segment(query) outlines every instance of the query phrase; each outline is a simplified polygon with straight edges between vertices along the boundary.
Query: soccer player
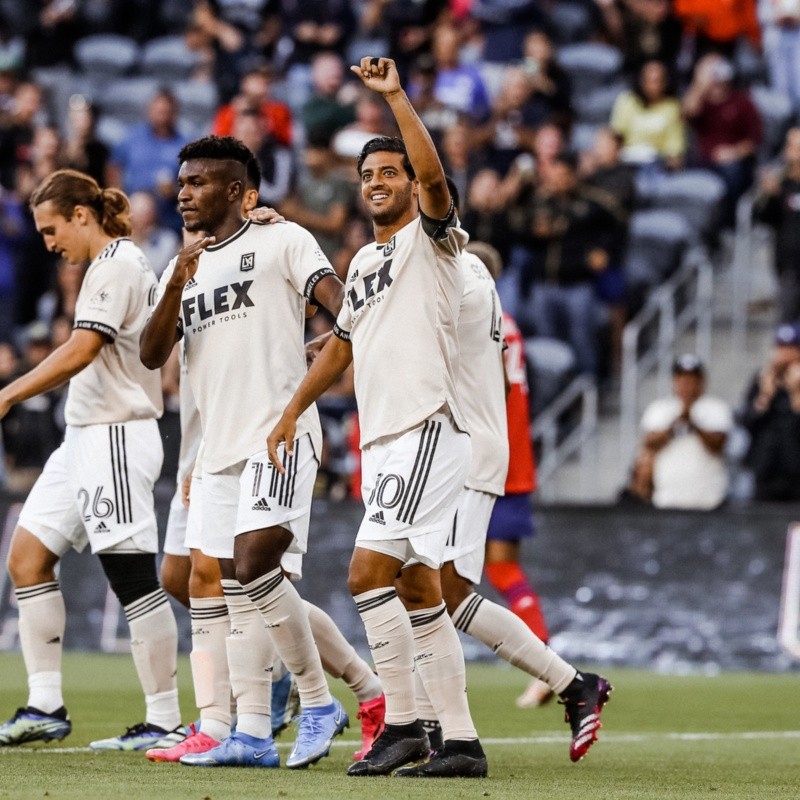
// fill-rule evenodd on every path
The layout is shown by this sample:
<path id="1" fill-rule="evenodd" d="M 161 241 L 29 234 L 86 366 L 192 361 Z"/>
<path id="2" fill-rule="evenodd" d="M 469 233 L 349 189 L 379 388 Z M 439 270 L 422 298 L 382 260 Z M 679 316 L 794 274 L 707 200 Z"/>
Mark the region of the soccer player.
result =
<path id="1" fill-rule="evenodd" d="M 161 277 L 160 299 L 141 337 L 140 357 L 151 370 L 165 363 L 176 341 L 183 337 L 189 381 L 199 409 L 203 432 L 201 537 L 204 554 L 220 559 L 223 589 L 231 625 L 227 661 L 238 709 L 237 730 L 208 753 L 183 755 L 181 763 L 200 766 L 239 765 L 274 767 L 280 763 L 271 732 L 268 666 L 274 655 L 253 649 L 266 622 L 275 651 L 297 680 L 302 707 L 296 742 L 285 764 L 291 768 L 305 767 L 328 754 L 333 739 L 349 722 L 343 708 L 330 694 L 302 600 L 281 569 L 306 551 L 312 491 L 322 442 L 317 410 L 310 409 L 299 422 L 299 447 L 281 455 L 284 475 L 269 466 L 263 440 L 306 371 L 303 331 L 306 301 L 324 306 L 335 315 L 341 306 L 344 288 L 310 234 L 295 224 L 255 225 L 244 219 L 241 210 L 250 150 L 232 137 L 207 137 L 185 145 L 180 154 L 178 203 L 186 230 L 205 234 L 201 240 L 183 248 Z"/>
<path id="2" fill-rule="evenodd" d="M 89 262 L 76 305 L 74 329 L 69 339 L 38 366 L 0 391 L 0 419 L 15 404 L 69 381 L 64 442 L 51 456 L 27 499 L 12 538 L 7 564 L 18 598 L 20 638 L 29 681 L 28 703 L 0 728 L 0 745 L 64 738 L 72 728 L 62 699 L 61 660 L 66 612 L 54 567 L 70 547 L 80 551 L 88 544 L 98 556 L 110 584 L 123 607 L 130 628 L 132 653 L 147 705 L 145 722 L 132 726 L 122 735 L 91 743 L 92 749 L 136 749 L 171 744 L 182 739 L 176 681 L 177 627 L 168 599 L 159 585 L 156 572 L 157 533 L 152 490 L 162 464 L 162 447 L 156 421 L 162 412 L 160 375 L 147 372 L 138 359 L 138 340 L 156 294 L 157 280 L 141 251 L 130 241 L 129 200 L 116 189 L 101 189 L 91 177 L 72 170 L 58 170 L 38 185 L 30 201 L 35 223 L 47 247 L 73 263 Z"/>
<path id="3" fill-rule="evenodd" d="M 503 659 L 543 681 L 561 696 L 573 734 L 569 756 L 574 762 L 583 757 L 597 738 L 601 712 L 612 686 L 605 679 L 590 673 L 581 674 L 542 642 L 514 613 L 475 592 L 474 585 L 480 581 L 483 568 L 487 531 L 495 501 L 504 491 L 509 457 L 503 353 L 502 311 L 492 277 L 484 263 L 470 251 L 460 255 L 465 282 L 458 324 L 460 363 L 457 387 L 471 435 L 472 461 L 451 533 L 448 538 L 442 570 L 442 592 L 455 627 L 484 643 Z M 417 707 L 433 743 L 440 737 L 433 709 L 418 679 Z M 451 193 L 457 201 L 455 187 L 451 185 Z"/>
<path id="4" fill-rule="evenodd" d="M 459 258 L 468 236 L 459 228 L 442 167 L 433 143 L 402 88 L 393 60 L 367 57 L 353 70 L 367 87 L 383 95 L 392 110 L 403 138 L 378 137 L 367 142 L 358 160 L 362 198 L 373 223 L 376 242 L 363 247 L 351 261 L 346 282 L 347 295 L 332 336 L 324 346 L 267 441 L 271 463 L 283 473 L 282 452 L 295 453 L 303 413 L 353 361 L 361 430 L 363 489 L 366 507 L 350 566 L 348 583 L 362 619 L 386 699 L 385 729 L 366 756 L 347 770 L 350 775 L 386 774 L 429 755 L 429 740 L 419 720 L 414 694 L 415 663 L 443 728 L 444 747 L 427 763 L 398 770 L 397 776 L 486 776 L 488 766 L 468 708 L 463 651 L 442 599 L 439 569 L 470 459 L 470 443 L 456 388 L 456 323 L 464 283 Z M 399 573 L 404 587 L 405 605 L 398 597 L 394 584 Z"/>

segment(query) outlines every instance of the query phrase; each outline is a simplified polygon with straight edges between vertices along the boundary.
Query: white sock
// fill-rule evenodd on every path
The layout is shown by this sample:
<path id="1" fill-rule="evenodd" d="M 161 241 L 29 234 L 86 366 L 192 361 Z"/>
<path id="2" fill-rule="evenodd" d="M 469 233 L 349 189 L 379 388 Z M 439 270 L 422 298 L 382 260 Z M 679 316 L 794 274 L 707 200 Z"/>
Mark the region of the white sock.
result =
<path id="1" fill-rule="evenodd" d="M 444 741 L 452 739 L 461 740 L 477 739 L 477 733 L 471 718 L 466 691 L 466 680 L 463 650 L 452 622 L 446 611 L 445 603 L 437 607 L 409 612 L 414 639 L 415 653 L 415 664 L 431 703 L 441 724 Z"/>
<path id="2" fill-rule="evenodd" d="M 438 717 L 425 688 L 419 669 L 414 672 L 415 678 L 415 695 L 419 718 L 422 721 L 429 722 L 438 721 Z"/>
<path id="3" fill-rule="evenodd" d="M 367 702 L 379 696 L 383 690 L 381 682 L 369 666 L 357 653 L 351 644 L 347 641 L 330 616 L 321 609 L 307 601 L 303 601 L 306 607 L 313 636 L 320 655 L 324 670 L 333 677 L 343 679 L 354 694 L 359 703 Z"/>
<path id="4" fill-rule="evenodd" d="M 19 634 L 21 647 L 28 677 L 29 693 L 27 705 L 32 706 L 46 713 L 51 713 L 64 705 L 61 684 L 61 663 L 66 616 L 63 598 L 58 581 L 54 581 L 16 589 L 15 594 L 19 610 Z"/>
<path id="5" fill-rule="evenodd" d="M 201 731 L 219 741 L 229 736 L 231 725 L 230 702 L 230 681 L 226 641 L 230 631 L 230 623 L 227 606 L 224 597 L 190 598 L 192 648 L 190 659 L 196 703 L 201 721 Z"/>
<path id="6" fill-rule="evenodd" d="M 537 637 L 520 618 L 508 609 L 493 602 L 476 593 L 472 593 L 459 606 L 452 616 L 456 628 L 467 633 L 485 644 L 506 661 L 548 684 L 557 693 L 562 692 L 576 676 L 577 671 Z"/>
<path id="7" fill-rule="evenodd" d="M 408 614 L 392 586 L 366 591 L 354 597 L 357 609 L 366 629 L 367 637 L 377 672 L 383 686 L 386 702 L 385 723 L 390 724 L 407 724 L 415 722 L 418 716 L 414 696 L 414 641 Z"/>
<path id="8" fill-rule="evenodd" d="M 147 704 L 146 721 L 169 731 L 181 724 L 177 687 L 177 648 L 178 638 L 177 627 L 173 612 L 166 595 L 162 589 L 158 589 L 123 607 L 130 629 L 132 656 Z"/>
<path id="9" fill-rule="evenodd" d="M 236 580 L 222 579 L 222 585 L 230 620 L 230 635 L 227 639 L 227 654 L 231 685 L 237 708 L 237 730 L 258 738 L 265 738 L 271 734 L 271 693 L 272 665 L 275 655 L 275 649 L 261 615 L 252 603 L 242 587 Z"/>
<path id="10" fill-rule="evenodd" d="M 244 590 L 256 606 L 266 622 L 277 652 L 287 669 L 294 674 L 303 708 L 328 706 L 333 702 L 314 640 L 303 601 L 290 581 L 285 579 L 282 570 L 278 568 L 243 586 Z"/>

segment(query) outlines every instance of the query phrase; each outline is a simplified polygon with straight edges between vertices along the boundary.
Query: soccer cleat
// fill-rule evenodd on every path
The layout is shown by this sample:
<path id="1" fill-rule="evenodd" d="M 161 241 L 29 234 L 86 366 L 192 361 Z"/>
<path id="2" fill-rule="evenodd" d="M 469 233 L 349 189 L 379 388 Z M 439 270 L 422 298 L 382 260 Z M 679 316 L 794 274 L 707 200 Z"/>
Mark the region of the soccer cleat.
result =
<path id="1" fill-rule="evenodd" d="M 303 768 L 315 763 L 328 754 L 334 737 L 341 734 L 345 728 L 349 726 L 349 719 L 339 701 L 334 698 L 331 706 L 320 708 L 305 708 L 298 719 L 296 741 L 289 756 L 286 761 L 287 768 Z"/>
<path id="2" fill-rule="evenodd" d="M 104 751 L 108 750 L 137 751 L 152 748 L 169 748 L 183 741 L 186 737 L 186 727 L 178 726 L 173 731 L 168 731 L 158 726 L 143 722 L 127 728 L 125 732 L 118 736 L 92 742 L 88 745 L 92 750 Z"/>
<path id="3" fill-rule="evenodd" d="M 178 761 L 182 764 L 188 766 L 209 767 L 232 766 L 271 768 L 277 768 L 280 762 L 278 752 L 272 736 L 262 739 L 237 731 L 213 748 L 203 752 L 194 752 L 183 755 Z"/>
<path id="4" fill-rule="evenodd" d="M 548 684 L 537 678 L 531 680 L 525 691 L 516 699 L 515 703 L 518 708 L 535 708 L 543 706 L 552 700 L 555 693 Z"/>
<path id="5" fill-rule="evenodd" d="M 190 724 L 190 733 L 183 741 L 169 748 L 153 748 L 146 751 L 145 756 L 150 760 L 156 762 L 178 762 L 182 756 L 191 753 L 204 753 L 219 745 L 219 741 L 196 729 L 195 724 Z"/>
<path id="6" fill-rule="evenodd" d="M 385 696 L 381 694 L 370 701 L 360 703 L 357 717 L 361 722 L 362 743 L 361 749 L 353 754 L 354 761 L 361 760 L 384 729 L 385 703 Z"/>
<path id="7" fill-rule="evenodd" d="M 488 777 L 488 766 L 485 754 L 478 740 L 464 741 L 455 741 L 451 740 L 445 742 L 443 748 L 438 751 L 426 762 L 397 770 L 395 777 L 446 777 L 479 778 Z"/>
<path id="8" fill-rule="evenodd" d="M 348 776 L 365 776 L 386 775 L 401 766 L 427 758 L 430 750 L 429 740 L 421 724 L 418 722 L 407 725 L 386 725 L 368 753 L 360 760 L 350 765 L 347 771 Z"/>
<path id="9" fill-rule="evenodd" d="M 602 708 L 609 699 L 609 694 L 613 688 L 606 679 L 592 673 L 584 673 L 580 678 L 575 680 L 561 696 L 560 703 L 565 706 L 565 721 L 569 723 L 572 731 L 572 738 L 569 750 L 570 759 L 574 762 L 581 761 L 598 737 L 598 732 L 601 727 L 601 716 Z"/>
<path id="10" fill-rule="evenodd" d="M 271 702 L 272 736 L 276 737 L 286 728 L 293 719 L 301 713 L 300 699 L 295 678 L 292 673 L 287 672 L 280 680 L 272 682 L 272 698 Z"/>
<path id="11" fill-rule="evenodd" d="M 35 741 L 42 741 L 63 740 L 71 731 L 72 725 L 66 710 L 63 706 L 51 713 L 46 713 L 34 707 L 29 706 L 22 708 L 18 708 L 12 718 L 0 726 L 0 746 L 12 746 Z"/>

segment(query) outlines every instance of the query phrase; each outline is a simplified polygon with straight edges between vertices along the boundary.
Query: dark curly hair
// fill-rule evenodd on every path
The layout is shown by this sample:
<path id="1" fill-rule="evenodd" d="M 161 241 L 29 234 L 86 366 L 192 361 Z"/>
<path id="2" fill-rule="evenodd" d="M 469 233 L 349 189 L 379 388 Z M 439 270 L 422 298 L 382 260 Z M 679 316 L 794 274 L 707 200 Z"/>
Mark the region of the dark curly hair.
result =
<path id="1" fill-rule="evenodd" d="M 198 139 L 185 145 L 178 154 L 179 163 L 194 159 L 231 160 L 238 162 L 247 167 L 248 162 L 254 157 L 252 152 L 239 140 L 230 136 L 216 136 L 212 135 Z"/>
<path id="2" fill-rule="evenodd" d="M 360 176 L 364 161 L 368 155 L 377 152 L 391 152 L 403 154 L 403 167 L 411 180 L 416 178 L 414 169 L 409 159 L 404 141 L 397 137 L 379 136 L 370 140 L 365 144 L 360 153 L 357 162 L 357 170 Z"/>

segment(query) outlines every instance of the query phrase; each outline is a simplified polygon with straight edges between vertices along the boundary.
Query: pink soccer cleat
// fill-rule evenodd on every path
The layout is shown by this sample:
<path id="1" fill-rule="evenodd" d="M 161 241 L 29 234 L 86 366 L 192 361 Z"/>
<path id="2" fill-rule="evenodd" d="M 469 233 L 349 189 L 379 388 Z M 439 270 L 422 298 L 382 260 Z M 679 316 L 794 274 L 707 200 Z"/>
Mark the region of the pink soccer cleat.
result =
<path id="1" fill-rule="evenodd" d="M 374 742 L 384 730 L 385 700 L 384 694 L 380 694 L 379 696 L 371 700 L 364 702 L 359 705 L 358 719 L 361 721 L 362 739 L 361 749 L 353 754 L 354 761 L 359 761 L 368 753 Z"/>
<path id="2" fill-rule="evenodd" d="M 156 762 L 178 762 L 183 755 L 194 753 L 204 753 L 218 746 L 220 742 L 199 730 L 191 723 L 190 727 L 191 733 L 180 743 L 168 749 L 148 749 L 144 755 L 150 760 Z"/>

